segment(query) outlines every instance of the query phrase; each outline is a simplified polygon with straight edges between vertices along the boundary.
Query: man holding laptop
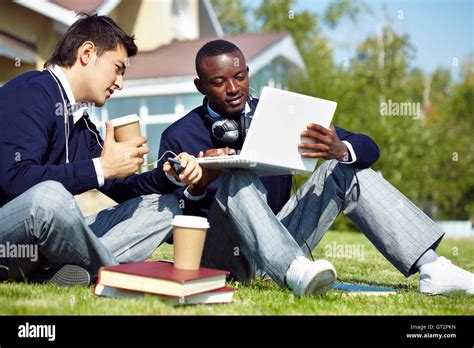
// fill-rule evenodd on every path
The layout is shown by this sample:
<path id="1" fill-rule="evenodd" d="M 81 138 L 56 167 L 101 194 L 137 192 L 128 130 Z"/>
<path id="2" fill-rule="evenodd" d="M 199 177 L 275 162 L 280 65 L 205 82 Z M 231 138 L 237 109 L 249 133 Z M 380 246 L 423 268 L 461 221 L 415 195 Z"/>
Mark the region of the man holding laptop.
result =
<path id="1" fill-rule="evenodd" d="M 246 130 L 242 137 L 245 141 L 239 154 L 214 157 L 203 157 L 198 159 L 199 163 L 207 168 L 222 169 L 250 168 L 262 175 L 277 175 L 292 174 L 300 172 L 313 172 L 318 158 L 309 158 L 301 156 L 301 153 L 307 151 L 299 147 L 302 140 L 301 129 L 305 129 L 308 124 L 312 124 L 315 120 L 325 129 L 330 128 L 331 121 L 335 111 L 337 104 L 334 102 L 264 86 L 258 102 L 258 107 L 252 117 L 252 127 Z M 216 120 L 213 124 L 215 134 L 218 126 L 214 126 L 220 122 Z M 226 120 L 227 123 L 233 120 Z"/>
<path id="2" fill-rule="evenodd" d="M 304 185 L 290 198 L 292 179 L 291 175 L 258 176 L 254 170 L 234 169 L 226 173 L 203 167 L 203 175 L 199 182 L 181 188 L 178 192 L 179 198 L 184 200 L 184 213 L 206 215 L 212 225 L 207 236 L 201 266 L 228 270 L 238 280 L 245 281 L 267 274 L 282 287 L 288 285 L 298 295 L 321 293 L 330 288 L 336 279 L 336 271 L 330 263 L 324 260 L 310 261 L 306 258 L 335 220 L 340 211 L 344 212 L 394 266 L 406 276 L 420 271 L 420 292 L 435 294 L 457 290 L 474 293 L 473 274 L 453 265 L 443 257 L 438 257 L 434 250 L 444 235 L 438 226 L 384 179 L 369 168 L 379 157 L 379 147 L 367 136 L 353 133 L 331 125 L 328 129 L 312 122 L 300 134 L 306 140 L 299 145 L 302 158 L 322 158 L 328 160 L 318 167 Z M 199 157 L 205 167 L 203 158 L 234 154 L 241 149 L 258 102 L 249 95 L 249 75 L 244 56 L 238 47 L 223 39 L 206 43 L 196 55 L 196 68 L 198 76 L 194 81 L 197 88 L 204 96 L 204 103 L 173 124 L 162 134 L 160 156 L 169 150 L 176 152 L 186 151 Z M 266 137 L 274 135 L 269 131 Z"/>

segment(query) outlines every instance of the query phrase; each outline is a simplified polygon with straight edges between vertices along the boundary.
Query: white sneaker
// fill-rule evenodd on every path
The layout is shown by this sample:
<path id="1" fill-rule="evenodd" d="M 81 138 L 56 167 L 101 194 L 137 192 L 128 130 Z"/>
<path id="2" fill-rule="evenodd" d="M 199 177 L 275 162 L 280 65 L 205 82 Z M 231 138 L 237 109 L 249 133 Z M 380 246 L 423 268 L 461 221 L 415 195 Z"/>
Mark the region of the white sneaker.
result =
<path id="1" fill-rule="evenodd" d="M 304 257 L 298 257 L 292 262 L 286 275 L 287 284 L 291 287 L 294 293 L 298 295 L 314 295 L 323 293 L 327 290 L 332 287 L 336 280 L 336 271 L 333 265 L 329 262 L 325 260 L 310 261 Z"/>
<path id="2" fill-rule="evenodd" d="M 436 261 L 422 265 L 419 270 L 420 278 L 420 292 L 430 294 L 440 294 L 453 291 L 463 291 L 469 294 L 474 294 L 474 274 L 452 264 L 451 261 L 443 257 L 439 257 Z"/>

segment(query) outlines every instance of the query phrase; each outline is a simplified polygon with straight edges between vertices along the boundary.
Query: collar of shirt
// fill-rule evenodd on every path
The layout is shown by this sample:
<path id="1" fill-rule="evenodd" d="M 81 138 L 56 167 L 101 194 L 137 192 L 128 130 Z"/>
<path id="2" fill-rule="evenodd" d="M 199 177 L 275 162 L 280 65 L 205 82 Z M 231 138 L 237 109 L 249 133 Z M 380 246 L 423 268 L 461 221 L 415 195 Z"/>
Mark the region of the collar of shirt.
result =
<path id="1" fill-rule="evenodd" d="M 84 113 L 87 109 L 87 106 L 85 106 L 81 103 L 76 103 L 72 90 L 68 81 L 64 73 L 61 68 L 57 65 L 52 65 L 49 69 L 55 76 L 59 81 L 61 85 L 64 89 L 66 93 L 66 96 L 70 104 L 70 109 L 68 110 L 72 110 L 74 125 L 82 117 Z"/>
<path id="2" fill-rule="evenodd" d="M 208 113 L 211 118 L 216 119 L 221 118 L 221 115 L 220 115 L 216 112 L 210 107 L 209 103 L 207 103 L 207 109 Z M 246 116 L 251 110 L 249 103 L 247 101 L 245 108 L 244 112 Z"/>

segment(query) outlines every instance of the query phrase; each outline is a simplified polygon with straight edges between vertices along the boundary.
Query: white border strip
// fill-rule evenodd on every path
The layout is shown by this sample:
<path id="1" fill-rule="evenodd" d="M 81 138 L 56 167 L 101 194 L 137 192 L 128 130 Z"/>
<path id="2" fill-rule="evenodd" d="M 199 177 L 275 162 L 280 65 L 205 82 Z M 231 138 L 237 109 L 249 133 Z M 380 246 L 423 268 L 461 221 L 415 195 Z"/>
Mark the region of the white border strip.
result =
<path id="1" fill-rule="evenodd" d="M 213 26 L 217 36 L 219 37 L 223 37 L 224 33 L 221 25 L 219 21 L 216 13 L 212 5 L 209 0 L 202 0 L 205 8 L 208 13 L 209 17 L 210 17 L 211 23 Z"/>
<path id="2" fill-rule="evenodd" d="M 66 9 L 60 6 L 45 0 L 34 0 L 36 1 L 28 0 L 14 0 L 14 2 L 27 8 L 31 10 L 53 19 L 68 26 L 74 23 L 77 15 L 75 11 Z"/>
<path id="3" fill-rule="evenodd" d="M 115 9 L 121 1 L 122 0 L 107 0 L 109 1 L 105 1 L 102 5 L 98 7 L 97 11 L 98 15 L 107 15 Z"/>

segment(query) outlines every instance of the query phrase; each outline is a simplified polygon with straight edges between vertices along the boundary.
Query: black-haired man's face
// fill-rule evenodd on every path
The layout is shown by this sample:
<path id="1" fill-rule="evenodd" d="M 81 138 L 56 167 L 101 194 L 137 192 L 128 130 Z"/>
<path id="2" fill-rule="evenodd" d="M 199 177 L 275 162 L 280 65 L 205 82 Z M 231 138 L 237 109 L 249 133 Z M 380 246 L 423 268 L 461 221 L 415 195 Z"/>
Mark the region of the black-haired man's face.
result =
<path id="1" fill-rule="evenodd" d="M 207 57 L 202 60 L 200 70 L 201 74 L 200 78 L 195 80 L 195 85 L 201 93 L 207 96 L 210 106 L 213 110 L 221 115 L 232 116 L 236 117 L 240 115 L 245 106 L 249 90 L 249 83 L 248 68 L 243 55 L 240 51 L 237 51 L 216 56 Z"/>
<path id="2" fill-rule="evenodd" d="M 95 105 L 99 107 L 103 106 L 106 100 L 113 94 L 116 89 L 121 90 L 123 87 L 123 76 L 126 67 L 125 62 L 127 58 L 127 53 L 123 45 L 119 44 L 115 49 L 104 52 L 99 58 L 96 53 L 98 52 L 94 51 L 91 63 L 87 65 L 87 70 L 82 74 L 84 81 L 82 87 L 82 92 L 87 93 L 86 100 L 95 103 Z"/>

